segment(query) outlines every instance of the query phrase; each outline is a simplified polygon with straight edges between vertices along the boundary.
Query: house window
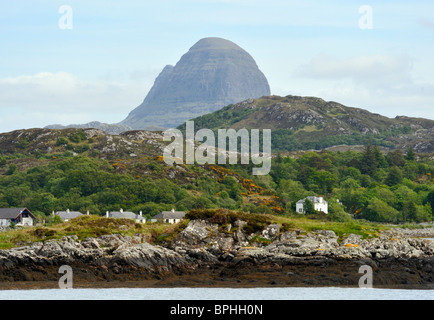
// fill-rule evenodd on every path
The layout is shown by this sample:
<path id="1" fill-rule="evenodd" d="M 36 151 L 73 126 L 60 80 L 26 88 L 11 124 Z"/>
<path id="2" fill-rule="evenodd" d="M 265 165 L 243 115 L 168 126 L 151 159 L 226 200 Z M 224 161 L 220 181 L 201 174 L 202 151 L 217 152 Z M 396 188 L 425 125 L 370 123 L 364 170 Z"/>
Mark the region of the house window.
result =
<path id="1" fill-rule="evenodd" d="M 299 208 L 299 213 L 302 213 L 303 212 L 303 208 Z"/>

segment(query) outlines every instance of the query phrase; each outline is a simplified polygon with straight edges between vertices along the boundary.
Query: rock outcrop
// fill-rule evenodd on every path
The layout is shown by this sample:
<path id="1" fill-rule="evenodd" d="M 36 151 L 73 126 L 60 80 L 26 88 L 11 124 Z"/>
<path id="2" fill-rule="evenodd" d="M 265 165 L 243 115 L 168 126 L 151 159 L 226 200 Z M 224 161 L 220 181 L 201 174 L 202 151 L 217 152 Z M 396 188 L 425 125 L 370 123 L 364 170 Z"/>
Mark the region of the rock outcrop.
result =
<path id="1" fill-rule="evenodd" d="M 352 234 L 340 241 L 333 231 L 320 230 L 309 233 L 298 231 L 280 231 L 280 225 L 270 225 L 259 233 L 247 234 L 244 229 L 245 222 L 239 221 L 233 226 L 222 227 L 202 220 L 191 220 L 187 227 L 169 242 L 161 245 L 150 244 L 140 235 L 133 236 L 109 235 L 80 241 L 74 236 L 65 237 L 58 241 L 51 240 L 9 250 L 0 250 L 0 283 L 6 281 L 55 281 L 59 279 L 58 269 L 62 264 L 73 267 L 75 281 L 82 283 L 121 280 L 142 280 L 158 279 L 160 286 L 195 286 L 267 286 L 271 285 L 294 286 L 357 286 L 360 275 L 358 271 L 360 266 L 367 265 L 374 269 L 374 285 L 381 287 L 433 288 L 434 280 L 434 242 L 410 237 L 406 230 L 388 231 L 375 238 L 368 240 Z M 434 234 L 434 229 L 426 229 L 423 234 Z"/>
<path id="2" fill-rule="evenodd" d="M 12 154 L 16 153 L 29 155 L 33 156 L 41 154 L 57 156 L 60 153 L 69 152 L 79 154 L 88 151 L 94 157 L 98 157 L 106 159 L 133 158 L 156 156 L 161 156 L 166 145 L 163 141 L 163 134 L 160 132 L 144 131 L 129 131 L 116 135 L 108 134 L 102 130 L 91 128 L 78 129 L 71 128 L 62 130 L 50 129 L 38 129 L 18 130 L 0 134 L 0 150 L 6 154 Z"/>
<path id="3" fill-rule="evenodd" d="M 169 128 L 176 127 L 182 124 L 187 120 L 218 110 L 227 105 L 248 99 L 270 95 L 270 90 L 268 82 L 264 75 L 259 69 L 255 61 L 247 52 L 231 41 L 219 38 L 204 38 L 196 43 L 180 60 L 174 67 L 169 65 L 165 67 L 158 77 L 143 103 L 131 112 L 121 124 L 126 125 L 138 130 L 150 126 L 159 126 Z"/>

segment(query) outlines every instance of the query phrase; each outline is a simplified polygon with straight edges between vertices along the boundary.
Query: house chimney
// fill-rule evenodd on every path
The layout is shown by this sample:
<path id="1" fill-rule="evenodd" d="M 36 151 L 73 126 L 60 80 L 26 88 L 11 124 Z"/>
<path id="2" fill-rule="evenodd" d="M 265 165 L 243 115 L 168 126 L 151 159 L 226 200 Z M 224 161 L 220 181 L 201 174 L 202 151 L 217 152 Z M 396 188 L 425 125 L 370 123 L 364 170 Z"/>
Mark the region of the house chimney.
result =
<path id="1" fill-rule="evenodd" d="M 173 214 L 175 211 L 175 209 L 173 207 L 171 211 Z"/>
<path id="2" fill-rule="evenodd" d="M 121 207 L 120 212 L 123 213 L 123 209 Z"/>
<path id="3" fill-rule="evenodd" d="M 323 196 L 319 196 L 319 203 L 323 203 Z"/>
<path id="4" fill-rule="evenodd" d="M 142 211 L 140 211 L 139 214 L 142 218 Z"/>
<path id="5" fill-rule="evenodd" d="M 86 214 L 89 215 L 90 213 L 88 209 Z"/>
<path id="6" fill-rule="evenodd" d="M 66 213 L 70 213 L 70 210 L 68 209 L 67 208 Z"/>
<path id="7" fill-rule="evenodd" d="M 106 211 L 106 217 L 109 218 L 109 211 Z"/>

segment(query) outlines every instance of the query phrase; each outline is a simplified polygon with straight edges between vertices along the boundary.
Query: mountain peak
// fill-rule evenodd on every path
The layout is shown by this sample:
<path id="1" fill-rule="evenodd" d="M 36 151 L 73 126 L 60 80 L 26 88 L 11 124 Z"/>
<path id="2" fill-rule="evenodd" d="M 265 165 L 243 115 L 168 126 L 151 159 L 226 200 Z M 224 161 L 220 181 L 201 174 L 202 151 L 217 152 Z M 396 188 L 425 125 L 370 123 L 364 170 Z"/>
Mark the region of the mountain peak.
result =
<path id="1" fill-rule="evenodd" d="M 200 40 L 194 45 L 190 48 L 190 51 L 195 50 L 207 50 L 211 49 L 215 50 L 219 49 L 224 50 L 230 49 L 243 50 L 243 49 L 233 42 L 222 38 L 214 37 L 208 37 Z"/>
<path id="2" fill-rule="evenodd" d="M 175 127 L 190 119 L 218 110 L 229 104 L 235 103 L 250 98 L 257 98 L 270 95 L 270 88 L 267 80 L 250 54 L 234 43 L 225 39 L 214 37 L 200 39 L 188 52 L 182 56 L 178 63 L 173 67 L 169 65 L 165 67 L 158 77 L 142 104 L 132 111 L 122 123 L 136 129 L 141 129 L 150 125 L 156 125 L 162 127 Z"/>

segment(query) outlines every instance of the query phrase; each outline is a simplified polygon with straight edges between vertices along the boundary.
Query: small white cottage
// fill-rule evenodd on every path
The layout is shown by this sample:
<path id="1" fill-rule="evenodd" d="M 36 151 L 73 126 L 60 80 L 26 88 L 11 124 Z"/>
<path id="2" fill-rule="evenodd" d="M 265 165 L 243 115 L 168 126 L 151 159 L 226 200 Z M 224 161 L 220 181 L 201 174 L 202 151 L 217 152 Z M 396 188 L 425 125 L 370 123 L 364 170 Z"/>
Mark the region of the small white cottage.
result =
<path id="1" fill-rule="evenodd" d="M 186 214 L 186 212 L 182 211 L 175 211 L 175 209 L 170 210 L 172 211 L 164 211 L 156 215 L 151 218 L 151 222 L 161 222 L 173 224 L 178 223 L 183 219 Z"/>
<path id="2" fill-rule="evenodd" d="M 300 200 L 296 203 L 296 212 L 300 214 L 304 214 L 305 212 L 305 205 L 306 199 L 310 200 L 313 204 L 316 211 L 321 212 L 328 214 L 328 202 L 324 200 L 325 199 L 321 196 L 318 197 L 312 196 L 307 197 L 307 198 Z"/>
<path id="3" fill-rule="evenodd" d="M 74 211 L 70 211 L 68 208 L 66 211 L 59 211 L 55 213 L 53 213 L 54 216 L 58 216 L 63 220 L 61 221 L 67 222 L 70 220 L 83 215 L 81 212 Z M 87 214 L 89 214 L 88 212 Z"/>
<path id="4" fill-rule="evenodd" d="M 140 223 L 146 223 L 146 218 L 142 216 L 144 215 L 142 214 L 141 210 L 139 214 L 132 213 L 134 212 L 124 211 L 121 207 L 120 211 L 108 212 L 107 210 L 106 215 L 106 217 L 109 218 L 123 218 L 135 220 L 135 222 Z"/>
<path id="5" fill-rule="evenodd" d="M 0 208 L 0 226 L 9 227 L 13 223 L 18 226 L 35 226 L 36 217 L 26 208 Z"/>

